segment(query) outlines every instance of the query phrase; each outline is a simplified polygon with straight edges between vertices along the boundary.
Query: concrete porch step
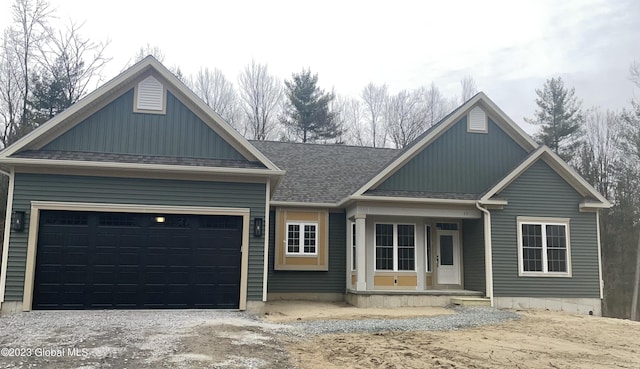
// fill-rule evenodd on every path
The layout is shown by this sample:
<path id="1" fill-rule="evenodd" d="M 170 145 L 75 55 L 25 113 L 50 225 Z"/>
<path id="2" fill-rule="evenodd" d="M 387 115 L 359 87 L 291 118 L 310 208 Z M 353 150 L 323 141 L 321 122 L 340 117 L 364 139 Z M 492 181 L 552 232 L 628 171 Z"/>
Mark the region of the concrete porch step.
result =
<path id="1" fill-rule="evenodd" d="M 491 306 L 491 301 L 489 298 L 475 297 L 454 297 L 452 298 L 451 299 L 451 303 L 456 305 L 467 306 Z"/>

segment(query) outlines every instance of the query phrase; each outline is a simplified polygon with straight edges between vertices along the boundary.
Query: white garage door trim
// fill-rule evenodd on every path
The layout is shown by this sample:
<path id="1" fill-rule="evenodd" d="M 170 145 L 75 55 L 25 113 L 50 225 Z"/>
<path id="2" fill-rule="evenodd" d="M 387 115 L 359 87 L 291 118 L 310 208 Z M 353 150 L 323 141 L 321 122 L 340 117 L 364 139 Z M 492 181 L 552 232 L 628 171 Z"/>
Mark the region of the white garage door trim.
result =
<path id="1" fill-rule="evenodd" d="M 32 306 L 36 256 L 40 211 L 48 210 L 106 212 L 151 213 L 185 214 L 194 215 L 218 215 L 239 216 L 243 217 L 240 293 L 239 310 L 245 310 L 247 294 L 250 212 L 249 208 L 205 207 L 167 206 L 155 205 L 129 204 L 99 203 L 55 202 L 43 201 L 32 201 L 29 228 L 23 299 L 23 311 L 31 311 Z"/>

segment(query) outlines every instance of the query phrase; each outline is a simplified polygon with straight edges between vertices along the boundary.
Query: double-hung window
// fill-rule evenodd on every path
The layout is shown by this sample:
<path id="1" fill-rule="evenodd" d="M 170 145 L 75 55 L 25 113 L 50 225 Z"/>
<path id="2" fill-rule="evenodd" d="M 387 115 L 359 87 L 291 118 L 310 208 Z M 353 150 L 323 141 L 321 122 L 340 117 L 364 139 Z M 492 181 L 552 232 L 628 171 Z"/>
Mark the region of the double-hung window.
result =
<path id="1" fill-rule="evenodd" d="M 415 225 L 411 224 L 389 224 L 379 223 L 375 225 L 375 262 L 376 270 L 381 271 L 415 271 Z"/>
<path id="2" fill-rule="evenodd" d="M 571 271 L 569 229 L 569 219 L 547 218 L 534 218 L 518 217 L 519 273 L 522 276 L 571 276 Z"/>
<path id="3" fill-rule="evenodd" d="M 287 248 L 286 253 L 289 255 L 317 255 L 318 235 L 318 223 L 288 222 L 287 225 L 287 233 L 286 242 Z"/>

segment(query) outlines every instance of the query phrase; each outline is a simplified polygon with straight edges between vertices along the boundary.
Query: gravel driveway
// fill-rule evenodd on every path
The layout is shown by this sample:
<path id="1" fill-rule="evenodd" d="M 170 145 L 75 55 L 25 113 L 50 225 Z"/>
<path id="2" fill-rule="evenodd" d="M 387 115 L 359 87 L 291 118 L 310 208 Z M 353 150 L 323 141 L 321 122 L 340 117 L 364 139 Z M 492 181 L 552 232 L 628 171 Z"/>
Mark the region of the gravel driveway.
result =
<path id="1" fill-rule="evenodd" d="M 178 311 L 112 311 L 37 311 L 0 317 L 0 368 L 237 368 L 287 368 L 286 355 L 275 335 L 288 327 L 265 323 L 247 314 L 237 312 L 184 310 Z"/>
<path id="2" fill-rule="evenodd" d="M 285 346 L 290 340 L 303 340 L 308 336 L 331 333 L 424 330 L 451 330 L 487 324 L 494 324 L 517 318 L 517 314 L 484 308 L 456 309 L 457 314 L 441 316 L 392 319 L 331 320 L 281 324 L 266 323 L 248 314 L 237 312 L 211 311 L 86 311 L 34 312 L 0 317 L 0 368 L 250 368 L 280 369 L 291 368 Z"/>

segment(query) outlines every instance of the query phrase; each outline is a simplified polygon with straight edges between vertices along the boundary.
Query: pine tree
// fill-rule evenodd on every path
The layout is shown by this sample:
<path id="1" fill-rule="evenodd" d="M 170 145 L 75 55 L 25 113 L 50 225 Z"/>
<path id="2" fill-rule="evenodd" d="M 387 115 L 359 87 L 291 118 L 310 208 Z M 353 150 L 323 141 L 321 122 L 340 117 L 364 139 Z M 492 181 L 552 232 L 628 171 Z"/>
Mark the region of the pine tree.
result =
<path id="1" fill-rule="evenodd" d="M 304 69 L 299 73 L 294 73 L 291 81 L 285 81 L 286 94 L 289 100 L 284 115 L 280 121 L 288 128 L 292 130 L 297 137 L 303 142 L 313 142 L 319 140 L 328 140 L 333 139 L 339 136 L 341 132 L 334 112 L 330 111 L 329 105 L 335 97 L 333 93 L 327 93 L 317 86 L 318 78 L 318 74 L 312 74 L 310 69 Z"/>
<path id="2" fill-rule="evenodd" d="M 545 83 L 542 89 L 536 89 L 536 93 L 538 97 L 536 100 L 538 107 L 532 119 L 525 119 L 528 123 L 535 124 L 540 126 L 540 130 L 535 138 L 540 143 L 546 145 L 566 161 L 570 161 L 573 157 L 574 151 L 578 148 L 582 125 L 584 118 L 581 108 L 581 102 L 576 97 L 574 88 L 569 89 L 565 88 L 564 83 L 560 77 L 548 79 Z"/>

